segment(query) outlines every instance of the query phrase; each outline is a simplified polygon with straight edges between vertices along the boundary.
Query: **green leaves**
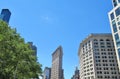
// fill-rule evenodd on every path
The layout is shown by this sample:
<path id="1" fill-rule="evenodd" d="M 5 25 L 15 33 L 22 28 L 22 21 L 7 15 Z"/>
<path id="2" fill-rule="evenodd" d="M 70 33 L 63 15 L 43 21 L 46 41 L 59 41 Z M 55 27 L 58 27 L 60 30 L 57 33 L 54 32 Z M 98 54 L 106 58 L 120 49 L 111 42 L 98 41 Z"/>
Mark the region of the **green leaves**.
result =
<path id="1" fill-rule="evenodd" d="M 3 39 L 3 35 L 1 33 L 0 35 L 0 41 L 4 40 Z"/>
<path id="2" fill-rule="evenodd" d="M 33 55 L 34 52 L 26 42 L 25 44 L 24 38 L 21 37 L 16 31 L 16 29 L 11 29 L 5 22 L 1 21 L 0 22 L 0 78 L 3 79 L 25 79 L 34 78 L 38 78 L 38 74 L 41 74 L 42 73 L 41 64 L 40 65 L 37 61 L 37 57 Z"/>

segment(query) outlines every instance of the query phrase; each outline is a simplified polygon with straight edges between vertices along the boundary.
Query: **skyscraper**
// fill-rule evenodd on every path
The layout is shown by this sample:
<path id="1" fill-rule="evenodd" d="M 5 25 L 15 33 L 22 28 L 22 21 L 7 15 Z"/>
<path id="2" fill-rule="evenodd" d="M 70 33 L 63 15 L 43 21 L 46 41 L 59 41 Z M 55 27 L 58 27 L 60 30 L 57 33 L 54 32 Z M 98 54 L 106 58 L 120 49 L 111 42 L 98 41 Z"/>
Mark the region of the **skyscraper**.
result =
<path id="1" fill-rule="evenodd" d="M 28 43 L 33 51 L 34 51 L 34 54 L 33 55 L 37 56 L 37 48 L 34 44 L 33 46 L 33 42 L 28 42 Z"/>
<path id="2" fill-rule="evenodd" d="M 106 34 L 92 34 L 90 35 L 85 39 L 81 42 L 79 49 L 78 54 L 80 61 L 80 79 L 120 79 L 120 77 L 118 76 L 120 76 L 118 68 L 117 60 L 114 46 L 112 36 L 112 34 L 108 34 L 104 33 Z"/>
<path id="3" fill-rule="evenodd" d="M 6 22 L 7 23 L 9 23 L 10 18 L 11 14 L 12 13 L 8 10 L 10 9 L 2 9 L 0 16 L 0 19 Z"/>
<path id="4" fill-rule="evenodd" d="M 43 79 L 50 79 L 51 75 L 51 68 L 45 67 L 43 74 Z"/>
<path id="5" fill-rule="evenodd" d="M 77 66 L 76 69 L 72 78 L 70 79 L 80 79 L 79 76 L 80 78 L 79 74 L 79 71 Z"/>
<path id="6" fill-rule="evenodd" d="M 119 68 L 119 72 L 120 70 L 120 0 L 112 0 L 113 8 L 108 14 L 111 28 L 112 32 L 112 34 L 114 42 L 116 52 L 117 60 Z"/>
<path id="7" fill-rule="evenodd" d="M 62 60 L 63 54 L 62 47 L 60 45 L 55 51 L 54 53 L 53 51 L 52 58 L 52 62 L 51 75 L 51 79 L 64 79 L 63 71 L 62 66 Z"/>

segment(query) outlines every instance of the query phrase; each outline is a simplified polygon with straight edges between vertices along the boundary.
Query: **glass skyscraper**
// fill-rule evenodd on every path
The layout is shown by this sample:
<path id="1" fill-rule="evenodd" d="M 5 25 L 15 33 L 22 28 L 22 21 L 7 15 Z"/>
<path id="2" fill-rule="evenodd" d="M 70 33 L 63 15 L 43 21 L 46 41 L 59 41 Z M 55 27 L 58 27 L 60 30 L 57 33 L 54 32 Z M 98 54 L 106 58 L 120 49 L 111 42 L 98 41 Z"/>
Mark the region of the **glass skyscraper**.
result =
<path id="1" fill-rule="evenodd" d="M 116 53 L 117 59 L 119 70 L 120 72 L 120 0 L 112 0 L 113 8 L 108 14 L 111 28 L 112 32 L 112 34 L 114 42 Z"/>
<path id="2" fill-rule="evenodd" d="M 0 16 L 0 19 L 6 22 L 7 23 L 9 23 L 10 18 L 11 14 L 12 13 L 8 10 L 10 9 L 2 9 Z"/>

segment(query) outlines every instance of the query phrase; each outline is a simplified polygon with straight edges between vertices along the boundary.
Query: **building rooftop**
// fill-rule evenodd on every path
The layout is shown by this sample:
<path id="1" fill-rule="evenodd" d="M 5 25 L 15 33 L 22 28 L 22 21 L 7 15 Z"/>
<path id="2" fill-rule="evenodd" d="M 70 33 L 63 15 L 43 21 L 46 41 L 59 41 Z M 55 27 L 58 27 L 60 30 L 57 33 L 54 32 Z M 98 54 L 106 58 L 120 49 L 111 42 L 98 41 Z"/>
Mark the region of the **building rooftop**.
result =
<path id="1" fill-rule="evenodd" d="M 92 33 L 89 35 L 83 40 L 82 41 L 80 44 L 78 52 L 78 56 L 79 54 L 80 48 L 82 45 L 82 43 L 88 41 L 88 39 L 94 36 L 94 37 L 101 36 L 101 37 L 104 36 L 102 37 L 107 36 L 112 36 L 112 33 Z"/>

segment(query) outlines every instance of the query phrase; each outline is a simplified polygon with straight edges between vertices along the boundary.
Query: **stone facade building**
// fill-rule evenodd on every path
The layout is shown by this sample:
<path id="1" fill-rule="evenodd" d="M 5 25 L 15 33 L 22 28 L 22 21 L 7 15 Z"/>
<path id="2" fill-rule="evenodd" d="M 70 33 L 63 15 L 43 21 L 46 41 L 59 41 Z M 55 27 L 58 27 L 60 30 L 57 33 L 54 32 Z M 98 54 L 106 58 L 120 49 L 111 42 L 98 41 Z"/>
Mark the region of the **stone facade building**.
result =
<path id="1" fill-rule="evenodd" d="M 51 79 L 64 79 L 64 75 L 63 74 L 64 72 L 62 68 L 62 61 L 63 53 L 62 48 L 63 47 L 59 46 L 52 55 L 52 62 L 51 75 Z"/>
<path id="2" fill-rule="evenodd" d="M 117 60 L 115 50 L 113 41 L 112 36 L 112 34 L 92 34 L 90 35 L 85 39 L 81 42 L 78 53 L 80 61 L 80 79 L 120 79 L 120 77 L 118 76 L 120 76 L 118 68 Z"/>

